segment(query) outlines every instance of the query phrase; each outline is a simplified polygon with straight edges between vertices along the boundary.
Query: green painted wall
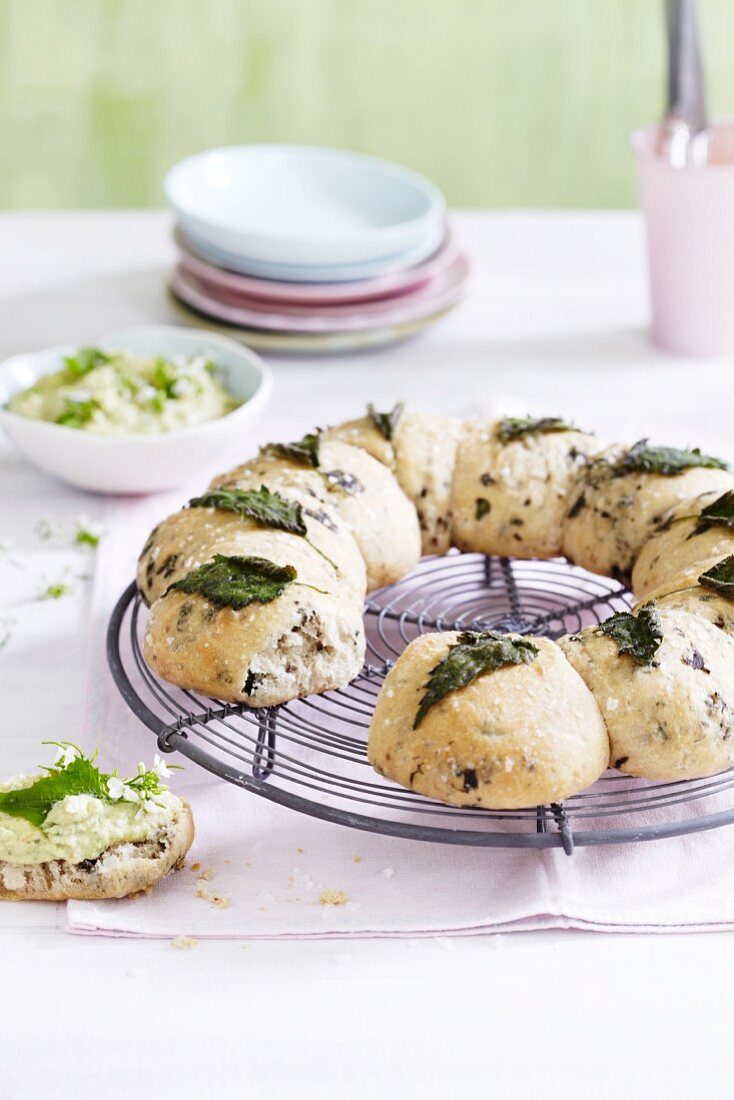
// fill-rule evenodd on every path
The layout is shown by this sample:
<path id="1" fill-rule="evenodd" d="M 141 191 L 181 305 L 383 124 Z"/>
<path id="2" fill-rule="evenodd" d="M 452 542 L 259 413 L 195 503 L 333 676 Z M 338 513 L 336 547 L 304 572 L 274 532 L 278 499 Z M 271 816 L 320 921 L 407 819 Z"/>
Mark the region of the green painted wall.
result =
<path id="1" fill-rule="evenodd" d="M 160 182 L 165 170 L 180 157 L 205 147 L 234 142 L 279 141 L 341 145 L 401 160 L 436 179 L 454 206 L 621 206 L 634 201 L 633 170 L 626 143 L 630 129 L 658 116 L 664 84 L 662 0 L 0 0 L 0 206 L 15 208 L 158 205 L 162 200 Z M 734 3 L 730 0 L 702 0 L 711 109 L 734 114 Z"/>

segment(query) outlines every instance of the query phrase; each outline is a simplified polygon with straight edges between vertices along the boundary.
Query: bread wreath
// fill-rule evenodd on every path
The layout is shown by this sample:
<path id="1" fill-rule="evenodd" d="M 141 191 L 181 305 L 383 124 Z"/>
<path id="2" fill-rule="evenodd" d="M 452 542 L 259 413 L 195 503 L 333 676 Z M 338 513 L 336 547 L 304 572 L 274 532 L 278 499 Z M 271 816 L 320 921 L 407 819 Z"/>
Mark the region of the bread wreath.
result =
<path id="1" fill-rule="evenodd" d="M 309 499 L 333 514 L 334 539 L 363 557 L 366 576 L 335 577 L 326 599 L 359 603 L 366 589 L 392 583 L 411 570 L 420 553 L 445 553 L 451 546 L 485 554 L 547 558 L 563 553 L 576 565 L 628 581 L 638 560 L 655 557 L 653 543 L 664 538 L 664 523 L 677 512 L 734 489 L 734 476 L 719 461 L 690 452 L 649 447 L 644 440 L 632 447 L 605 448 L 593 436 L 555 418 L 459 422 L 450 418 L 406 413 L 400 407 L 382 415 L 371 408 L 367 416 L 304 438 L 317 441 L 327 461 L 320 467 L 301 463 L 297 451 L 271 450 L 214 480 L 214 485 L 263 485 L 284 495 Z M 217 539 L 207 531 L 228 531 L 234 546 L 273 548 L 272 534 L 250 530 L 245 541 L 237 518 L 203 513 L 168 522 L 150 536 L 141 565 L 141 590 L 153 600 L 152 622 L 166 622 L 166 629 L 146 637 L 146 658 L 161 675 L 184 687 L 207 690 L 226 701 L 273 706 L 303 694 L 346 685 L 355 674 L 355 658 L 330 661 L 316 676 L 294 669 L 290 650 L 278 673 L 278 649 L 285 630 L 299 635 L 300 620 L 278 617 L 270 604 L 255 605 L 235 624 L 226 608 L 221 614 L 229 622 L 220 658 L 226 662 L 228 652 L 241 680 L 244 667 L 240 654 L 255 658 L 247 639 L 256 637 L 268 670 L 268 693 L 259 700 L 244 690 L 246 683 L 217 681 L 215 691 L 201 671 L 218 630 L 216 613 L 197 615 L 197 636 L 187 641 L 185 658 L 172 670 L 170 657 L 173 616 L 163 613 L 167 601 L 182 601 L 158 583 L 146 594 L 145 571 L 158 569 L 164 533 L 171 553 L 171 530 L 193 528 L 197 562 L 207 562 L 217 551 Z M 686 577 L 695 579 L 733 535 L 701 540 L 701 560 L 689 546 L 671 562 L 675 574 L 684 559 Z M 604 685 L 589 675 L 585 689 L 606 724 Z M 671 779 L 681 777 L 680 763 L 661 758 L 635 774 L 668 772 Z M 645 567 L 643 591 L 671 579 L 656 557 L 654 568 Z M 598 743 L 594 764 L 569 761 L 569 772 L 588 778 L 598 762 Z M 700 767 L 726 765 L 725 754 L 712 752 Z M 379 770 L 399 782 L 406 782 L 382 758 Z M 686 598 L 684 612 L 696 613 L 696 600 Z M 492 794 L 484 791 L 481 805 L 492 805 Z M 556 655 L 567 664 L 565 641 Z M 298 560 L 309 559 L 312 549 L 302 548 Z M 734 684 L 726 685 L 734 712 Z M 435 736 L 450 736 L 450 722 Z M 269 629 L 270 620 L 277 620 L 277 636 Z M 440 781 L 431 788 L 439 798 Z M 336 648 L 353 644 L 336 640 Z"/>

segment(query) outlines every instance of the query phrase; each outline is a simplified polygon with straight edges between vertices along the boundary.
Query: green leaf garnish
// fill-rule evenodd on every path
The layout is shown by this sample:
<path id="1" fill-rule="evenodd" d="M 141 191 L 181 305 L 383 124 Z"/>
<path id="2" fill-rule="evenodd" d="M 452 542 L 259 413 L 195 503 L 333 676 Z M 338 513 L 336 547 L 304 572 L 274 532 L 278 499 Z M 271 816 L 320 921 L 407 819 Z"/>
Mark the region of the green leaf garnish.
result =
<path id="1" fill-rule="evenodd" d="M 615 464 L 616 470 L 621 474 L 638 472 L 653 473 L 669 476 L 675 476 L 688 469 L 700 467 L 707 468 L 728 469 L 728 464 L 720 459 L 700 453 L 700 449 L 684 450 L 667 447 L 648 447 L 648 441 L 644 439 L 634 444 Z"/>
<path id="2" fill-rule="evenodd" d="M 81 428 L 92 419 L 95 410 L 100 407 L 98 402 L 92 398 L 80 400 L 64 397 L 64 411 L 55 419 L 57 424 L 75 428 Z"/>
<path id="3" fill-rule="evenodd" d="M 627 612 L 617 612 L 599 626 L 599 630 L 617 643 L 620 654 L 629 654 L 638 664 L 650 664 L 662 641 L 663 635 L 660 617 L 652 604 L 644 606 L 637 615 Z"/>
<path id="4" fill-rule="evenodd" d="M 38 827 L 42 825 L 53 805 L 69 795 L 86 794 L 108 802 L 107 781 L 109 777 L 100 772 L 91 761 L 79 755 L 64 769 L 52 769 L 48 775 L 39 778 L 29 787 L 0 793 L 0 812 L 16 817 L 22 817 Z"/>
<path id="5" fill-rule="evenodd" d="M 734 490 L 729 490 L 701 510 L 694 528 L 689 535 L 688 540 L 713 528 L 725 528 L 730 529 L 734 528 Z"/>
<path id="6" fill-rule="evenodd" d="M 156 755 L 153 769 L 148 770 L 140 763 L 136 776 L 129 779 L 120 779 L 115 771 L 109 774 L 100 771 L 95 764 L 96 752 L 89 758 L 76 746 L 66 741 L 50 741 L 43 744 L 55 745 L 59 750 L 56 763 L 46 769 L 48 774 L 40 777 L 27 787 L 0 792 L 0 812 L 10 816 L 23 818 L 38 828 L 42 827 L 53 805 L 72 795 L 88 795 L 107 803 L 126 802 L 138 805 L 143 812 L 155 809 L 157 796 L 168 789 L 161 782 L 161 777 L 169 774 L 177 765 L 164 765 L 162 760 Z"/>
<path id="7" fill-rule="evenodd" d="M 74 355 L 64 356 L 63 361 L 68 372 L 76 378 L 82 377 L 95 368 L 111 362 L 112 356 L 98 348 L 90 347 L 83 347 Z"/>
<path id="8" fill-rule="evenodd" d="M 97 547 L 102 536 L 82 526 L 77 528 L 74 538 L 76 545 L 85 545 L 93 548 Z"/>
<path id="9" fill-rule="evenodd" d="M 532 418 L 519 418 L 507 417 L 500 421 L 495 432 L 496 439 L 503 443 L 519 439 L 527 435 L 578 430 L 558 417 Z"/>
<path id="10" fill-rule="evenodd" d="M 71 590 L 70 585 L 63 581 L 56 581 L 48 584 L 42 593 L 42 598 L 57 600 L 68 594 Z"/>
<path id="11" fill-rule="evenodd" d="M 489 501 L 484 498 L 477 498 L 476 501 L 475 517 L 478 522 L 480 520 L 491 511 L 491 506 Z"/>
<path id="12" fill-rule="evenodd" d="M 279 566 L 265 558 L 253 557 L 216 555 L 212 561 L 198 567 L 168 587 L 166 594 L 172 590 L 201 595 L 213 605 L 238 610 L 254 603 L 267 603 L 279 597 L 288 586 L 297 579 L 297 570 L 291 566 Z"/>
<path id="13" fill-rule="evenodd" d="M 714 591 L 718 594 L 728 599 L 734 599 L 734 555 L 730 555 L 702 574 L 698 579 L 699 584 Z"/>
<path id="14" fill-rule="evenodd" d="M 176 397 L 175 387 L 178 380 L 178 376 L 172 368 L 171 364 L 159 356 L 155 361 L 153 368 L 151 379 L 151 383 L 159 392 L 159 396 L 166 399 L 171 399 Z"/>
<path id="15" fill-rule="evenodd" d="M 307 528 L 303 518 L 303 510 L 300 504 L 286 499 L 277 492 L 272 492 L 264 485 L 258 490 L 247 490 L 218 488 L 190 500 L 189 507 L 208 507 L 233 512 L 238 515 L 252 519 L 260 526 L 284 531 L 301 536 L 307 535 Z"/>
<path id="16" fill-rule="evenodd" d="M 389 442 L 393 440 L 398 423 L 404 411 L 405 405 L 402 401 L 396 404 L 391 411 L 384 413 L 377 412 L 372 402 L 368 404 L 367 409 L 368 415 L 373 424 L 383 437 Z"/>
<path id="17" fill-rule="evenodd" d="M 288 443 L 269 443 L 260 448 L 262 453 L 284 458 L 299 464 L 318 468 L 320 463 L 319 453 L 320 439 L 320 430 L 315 432 L 308 433 L 299 441 Z"/>
<path id="18" fill-rule="evenodd" d="M 426 687 L 426 692 L 421 702 L 413 724 L 414 730 L 419 726 L 429 709 L 450 693 L 469 684 L 484 673 L 491 672 L 505 666 L 532 663 L 540 650 L 528 639 L 513 639 L 493 631 L 475 633 L 467 632 L 461 634 L 443 659 L 431 670 Z"/>

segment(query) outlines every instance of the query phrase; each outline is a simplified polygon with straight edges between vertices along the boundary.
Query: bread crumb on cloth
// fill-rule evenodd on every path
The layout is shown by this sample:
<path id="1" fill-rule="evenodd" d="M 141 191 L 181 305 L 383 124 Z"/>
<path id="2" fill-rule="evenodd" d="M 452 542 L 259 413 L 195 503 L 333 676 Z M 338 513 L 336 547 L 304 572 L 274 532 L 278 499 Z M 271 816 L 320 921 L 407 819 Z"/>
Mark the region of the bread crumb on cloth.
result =
<path id="1" fill-rule="evenodd" d="M 347 901 L 347 895 L 342 889 L 327 889 L 320 894 L 319 903 L 323 906 L 339 906 L 344 905 Z"/>
<path id="2" fill-rule="evenodd" d="M 172 940 L 171 943 L 174 948 L 181 950 L 188 950 L 194 947 L 198 944 L 198 940 L 194 937 L 183 935 L 179 935 Z"/>

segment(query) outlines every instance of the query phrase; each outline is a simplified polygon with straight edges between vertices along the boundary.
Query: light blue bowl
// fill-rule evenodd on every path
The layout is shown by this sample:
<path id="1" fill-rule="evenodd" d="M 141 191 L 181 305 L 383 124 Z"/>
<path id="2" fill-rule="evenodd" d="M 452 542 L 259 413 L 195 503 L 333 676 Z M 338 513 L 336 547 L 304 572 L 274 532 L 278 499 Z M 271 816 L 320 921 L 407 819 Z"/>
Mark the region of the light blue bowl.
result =
<path id="1" fill-rule="evenodd" d="M 252 264 L 309 267 L 370 264 L 416 250 L 443 222 L 446 210 L 443 195 L 432 183 L 411 170 L 381 159 L 336 149 L 297 146 L 255 145 L 215 149 L 187 158 L 171 169 L 164 182 L 165 193 L 186 231 L 204 245 Z"/>

